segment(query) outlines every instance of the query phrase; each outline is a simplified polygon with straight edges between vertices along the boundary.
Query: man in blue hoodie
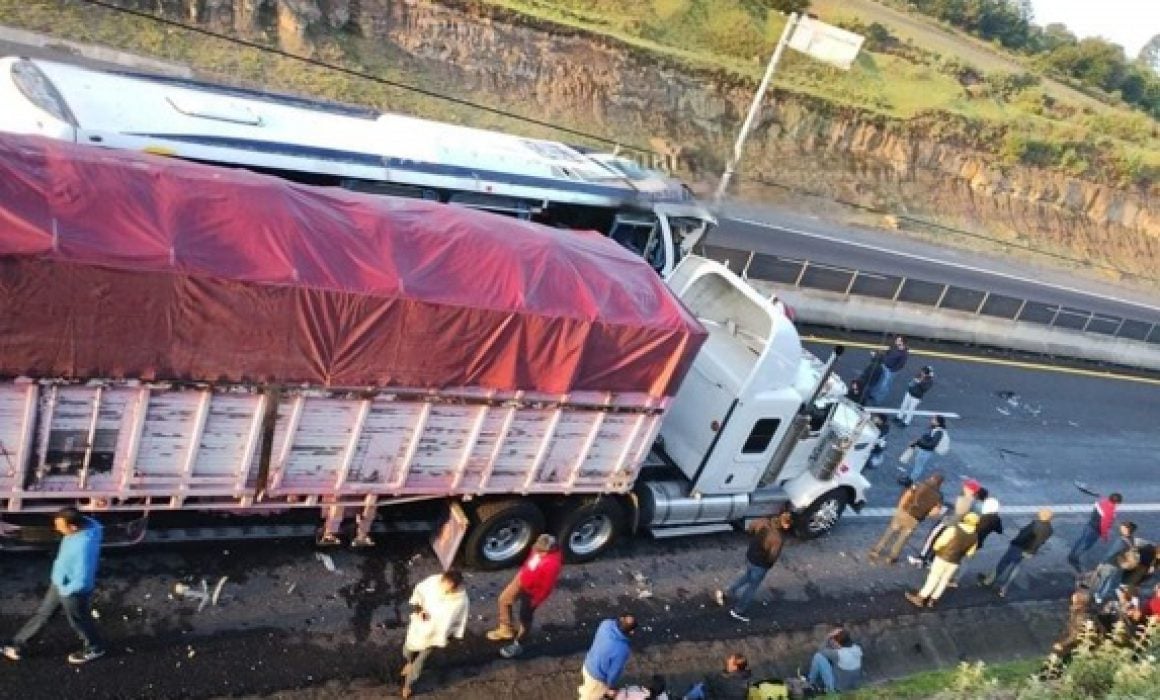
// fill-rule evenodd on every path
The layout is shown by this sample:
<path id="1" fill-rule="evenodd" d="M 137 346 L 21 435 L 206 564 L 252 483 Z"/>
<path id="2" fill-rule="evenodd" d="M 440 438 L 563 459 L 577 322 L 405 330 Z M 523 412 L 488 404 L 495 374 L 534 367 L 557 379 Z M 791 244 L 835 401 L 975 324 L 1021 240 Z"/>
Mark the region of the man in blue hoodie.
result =
<path id="1" fill-rule="evenodd" d="M 621 614 L 617 620 L 609 619 L 603 620 L 598 627 L 592 645 L 587 654 L 582 670 L 583 683 L 579 688 L 579 700 L 601 700 L 614 697 L 614 689 L 630 655 L 630 638 L 635 631 L 637 624 L 634 616 L 630 614 Z"/>
<path id="2" fill-rule="evenodd" d="M 48 622 L 59 608 L 63 608 L 68 622 L 84 643 L 83 649 L 68 656 L 68 661 L 73 664 L 83 664 L 103 656 L 105 652 L 101 639 L 94 625 L 90 605 L 91 594 L 94 589 L 102 537 L 102 527 L 96 520 L 84 516 L 77 509 L 69 507 L 61 510 L 54 516 L 54 529 L 63 536 L 52 570 L 50 586 L 37 612 L 17 633 L 10 644 L 0 648 L 0 654 L 14 661 L 20 660 L 23 648 Z"/>

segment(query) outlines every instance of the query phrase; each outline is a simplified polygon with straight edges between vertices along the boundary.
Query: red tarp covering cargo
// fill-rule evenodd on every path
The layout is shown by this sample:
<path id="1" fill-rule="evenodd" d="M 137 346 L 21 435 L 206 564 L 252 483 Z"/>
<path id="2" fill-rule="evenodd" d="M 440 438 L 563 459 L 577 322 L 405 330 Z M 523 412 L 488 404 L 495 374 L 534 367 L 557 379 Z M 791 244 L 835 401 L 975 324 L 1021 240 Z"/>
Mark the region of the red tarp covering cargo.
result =
<path id="1" fill-rule="evenodd" d="M 339 387 L 380 386 L 423 388 L 477 387 L 548 392 L 603 391 L 672 395 L 705 333 L 645 263 L 602 236 L 554 229 L 454 206 L 302 186 L 251 173 L 28 137 L 0 135 L 0 374 L 12 376 L 302 383 Z"/>

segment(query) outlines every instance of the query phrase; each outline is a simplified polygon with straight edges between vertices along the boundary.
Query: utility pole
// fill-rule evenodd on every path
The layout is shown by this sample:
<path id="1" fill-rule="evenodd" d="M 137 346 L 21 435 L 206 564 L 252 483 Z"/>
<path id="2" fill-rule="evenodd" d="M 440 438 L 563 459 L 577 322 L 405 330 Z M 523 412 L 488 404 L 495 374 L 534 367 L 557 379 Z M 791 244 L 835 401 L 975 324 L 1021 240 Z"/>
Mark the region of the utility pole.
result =
<path id="1" fill-rule="evenodd" d="M 744 144 L 753 126 L 769 86 L 775 73 L 776 68 L 798 22 L 798 13 L 791 13 L 778 43 L 772 56 L 743 123 L 734 147 L 733 152 L 720 181 L 713 200 L 713 210 L 718 209 L 742 156 Z"/>

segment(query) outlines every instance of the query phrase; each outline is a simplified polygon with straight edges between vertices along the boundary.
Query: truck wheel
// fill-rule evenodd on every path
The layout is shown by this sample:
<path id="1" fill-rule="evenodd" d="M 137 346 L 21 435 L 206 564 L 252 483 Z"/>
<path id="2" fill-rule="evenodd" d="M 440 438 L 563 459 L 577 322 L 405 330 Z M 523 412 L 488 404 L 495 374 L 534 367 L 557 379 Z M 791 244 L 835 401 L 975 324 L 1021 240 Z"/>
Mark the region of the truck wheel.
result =
<path id="1" fill-rule="evenodd" d="M 613 545 L 624 527 L 624 513 L 622 508 L 614 499 L 602 498 L 576 504 L 564 514 L 556 530 L 557 537 L 566 559 L 569 563 L 580 563 L 593 560 Z"/>
<path id="2" fill-rule="evenodd" d="M 849 502 L 849 493 L 844 489 L 839 488 L 827 492 L 814 501 L 809 507 L 795 518 L 797 532 L 800 537 L 808 539 L 819 537 L 828 533 L 836 525 Z"/>
<path id="3" fill-rule="evenodd" d="M 464 553 L 465 563 L 472 568 L 487 570 L 506 568 L 521 563 L 537 536 L 545 530 L 545 518 L 536 504 L 523 500 L 509 500 L 481 504 L 474 512 L 475 523 L 466 536 Z"/>

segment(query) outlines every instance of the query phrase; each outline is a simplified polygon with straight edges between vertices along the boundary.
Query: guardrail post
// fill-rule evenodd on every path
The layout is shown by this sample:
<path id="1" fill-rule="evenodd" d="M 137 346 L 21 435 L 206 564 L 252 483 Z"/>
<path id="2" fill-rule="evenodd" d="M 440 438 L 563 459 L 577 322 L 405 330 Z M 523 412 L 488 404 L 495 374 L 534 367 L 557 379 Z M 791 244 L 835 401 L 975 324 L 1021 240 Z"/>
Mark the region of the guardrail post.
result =
<path id="1" fill-rule="evenodd" d="M 1152 336 L 1156 329 L 1157 325 L 1158 324 L 1154 323 L 1150 327 L 1148 332 L 1144 338 L 1145 342 L 1149 342 Z"/>
<path id="2" fill-rule="evenodd" d="M 1082 329 L 1081 332 L 1087 332 L 1089 327 L 1095 316 L 1094 312 L 1089 312 L 1089 316 Z"/>
<path id="3" fill-rule="evenodd" d="M 951 286 L 944 284 L 942 291 L 934 305 L 935 308 L 941 308 L 941 305 Z"/>
<path id="4" fill-rule="evenodd" d="M 809 261 L 803 261 L 801 270 L 794 283 L 794 287 L 797 288 L 801 286 L 801 283 L 807 270 L 809 265 Z"/>
<path id="5" fill-rule="evenodd" d="M 855 270 L 851 276 L 850 281 L 846 287 L 844 296 L 847 298 L 850 296 L 859 274 L 859 271 Z"/>
<path id="6" fill-rule="evenodd" d="M 974 315 L 980 315 L 982 310 L 989 299 L 990 292 L 986 291 L 983 296 L 981 300 L 974 313 Z"/>
<path id="7" fill-rule="evenodd" d="M 892 298 L 892 302 L 897 302 L 900 295 L 905 285 L 907 278 L 903 277 L 899 279 L 899 283 Z"/>
<path id="8" fill-rule="evenodd" d="M 748 272 L 749 268 L 755 257 L 757 251 L 751 251 L 748 257 L 741 274 L 742 279 L 748 280 Z"/>
<path id="9" fill-rule="evenodd" d="M 1126 317 L 1121 319 L 1114 332 L 1112 333 L 1113 337 L 1120 337 L 1120 333 L 1121 333 L 1124 325 L 1127 321 Z"/>
<path id="10" fill-rule="evenodd" d="M 1016 321 L 1020 320 L 1021 315 L 1025 308 L 1028 300 L 1021 300 L 1020 305 L 1011 320 Z"/>
<path id="11" fill-rule="evenodd" d="M 1062 310 L 1061 306 L 1057 304 L 1055 311 L 1050 321 L 1047 325 L 1054 327 L 1057 320 Z"/>

